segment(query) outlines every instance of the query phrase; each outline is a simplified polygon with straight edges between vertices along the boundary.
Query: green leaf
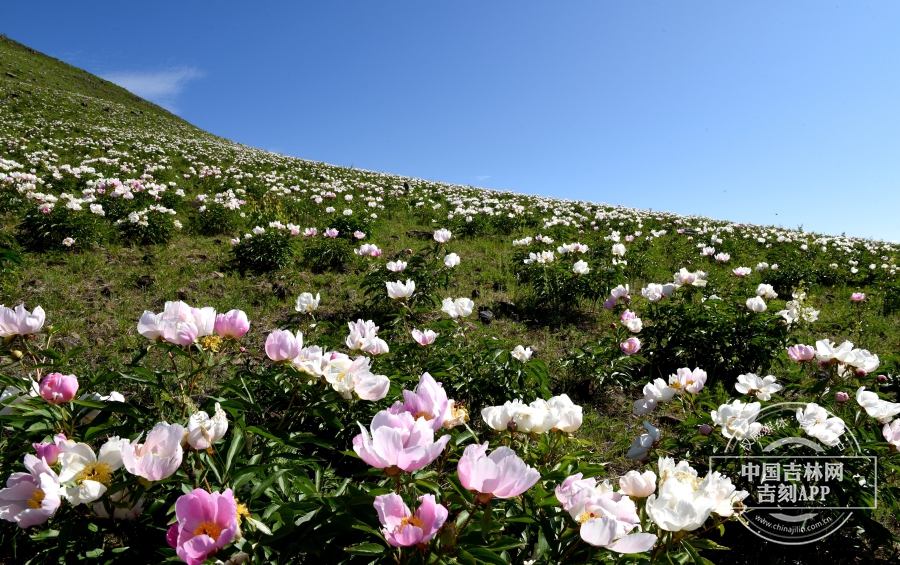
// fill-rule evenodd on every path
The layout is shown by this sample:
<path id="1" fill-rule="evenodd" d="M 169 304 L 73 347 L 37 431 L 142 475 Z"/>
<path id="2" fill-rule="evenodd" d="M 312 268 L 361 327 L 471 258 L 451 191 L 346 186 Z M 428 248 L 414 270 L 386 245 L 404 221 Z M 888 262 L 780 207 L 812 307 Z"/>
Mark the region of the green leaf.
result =
<path id="1" fill-rule="evenodd" d="M 482 515 L 481 520 L 481 527 L 482 537 L 486 543 L 491 531 L 492 514 L 493 512 L 492 506 L 488 504 L 485 509 Z"/>
<path id="2" fill-rule="evenodd" d="M 700 556 L 691 544 L 687 541 L 683 541 L 682 544 L 690 556 L 693 561 L 695 565 L 714 565 L 713 563 L 706 559 Z"/>
<path id="3" fill-rule="evenodd" d="M 288 469 L 278 469 L 267 476 L 262 482 L 255 486 L 251 494 L 250 499 L 255 499 L 271 486 L 276 479 L 285 473 Z"/>
<path id="4" fill-rule="evenodd" d="M 254 526 L 254 528 L 262 532 L 267 535 L 272 536 L 272 531 L 265 524 L 251 517 L 247 516 L 245 518 L 246 521 Z"/>
<path id="5" fill-rule="evenodd" d="M 468 550 L 479 562 L 497 565 L 508 565 L 506 561 L 502 557 L 487 549 L 477 547 L 473 547 Z"/>
<path id="6" fill-rule="evenodd" d="M 345 552 L 355 555 L 379 555 L 385 552 L 385 547 L 381 545 L 373 543 L 364 543 L 359 545 L 344 548 Z"/>
<path id="7" fill-rule="evenodd" d="M 226 456 L 224 473 L 228 474 L 232 468 L 235 456 L 243 443 L 243 431 L 239 428 L 235 427 L 233 430 L 233 437 Z"/>
<path id="8" fill-rule="evenodd" d="M 457 560 L 462 563 L 466 565 L 478 565 L 478 563 L 472 555 L 465 550 L 461 548 L 457 548 L 456 553 Z"/>

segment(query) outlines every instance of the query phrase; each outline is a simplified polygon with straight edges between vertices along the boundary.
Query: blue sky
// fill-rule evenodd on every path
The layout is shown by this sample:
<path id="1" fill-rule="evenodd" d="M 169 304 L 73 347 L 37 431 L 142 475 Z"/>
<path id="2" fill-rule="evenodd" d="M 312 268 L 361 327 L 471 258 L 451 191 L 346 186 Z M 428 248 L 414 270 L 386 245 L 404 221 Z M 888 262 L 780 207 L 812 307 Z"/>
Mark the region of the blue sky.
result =
<path id="1" fill-rule="evenodd" d="M 123 85 L 213 133 L 249 145 L 309 159 L 449 182 L 787 227 L 900 241 L 900 41 L 900 4 L 893 2 L 505 2 L 182 2 L 72 2 L 15 3 L 5 8 L 0 33 Z"/>

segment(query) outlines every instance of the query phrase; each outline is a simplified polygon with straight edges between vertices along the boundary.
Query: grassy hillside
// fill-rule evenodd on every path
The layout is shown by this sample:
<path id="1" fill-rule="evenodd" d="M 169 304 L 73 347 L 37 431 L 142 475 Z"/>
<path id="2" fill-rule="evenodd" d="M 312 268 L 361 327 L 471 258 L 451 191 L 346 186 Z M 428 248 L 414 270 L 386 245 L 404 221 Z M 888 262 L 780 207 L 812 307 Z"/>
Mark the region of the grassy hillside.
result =
<path id="1" fill-rule="evenodd" d="M 375 320 L 392 351 L 372 364 L 393 381 L 388 401 L 426 369 L 471 413 L 473 432 L 487 433 L 479 415 L 481 407 L 566 393 L 586 410 L 579 461 L 612 478 L 639 466 L 625 455 L 648 418 L 670 437 L 669 454 L 708 454 L 695 430 L 718 405 L 711 398 L 703 421 L 691 415 L 686 405 L 667 404 L 649 417 L 631 414 L 645 384 L 684 367 L 705 369 L 716 398 L 727 400 L 739 374 L 775 375 L 784 385 L 783 400 L 814 399 L 859 422 L 859 406 L 841 407 L 829 400 L 838 389 L 852 396 L 861 383 L 895 400 L 900 340 L 900 286 L 896 244 L 576 201 L 529 196 L 328 165 L 261 151 L 214 136 L 109 82 L 0 36 L 0 304 L 44 308 L 56 352 L 78 352 L 63 367 L 99 392 L 122 391 L 131 405 L 164 410 L 165 403 L 196 408 L 228 395 L 215 384 L 268 370 L 264 343 L 274 329 L 302 329 L 307 340 L 333 351 L 344 347 L 348 320 Z M 151 354 L 136 324 L 143 311 L 161 312 L 168 301 L 247 312 L 253 323 L 233 359 L 210 370 L 193 397 L 162 396 L 142 384 L 144 376 L 167 371 L 175 357 Z M 830 381 L 787 357 L 788 345 L 852 341 L 856 348 L 877 355 L 876 371 Z M 897 531 L 889 505 L 819 544 L 819 553 L 834 563 L 890 559 L 896 545 L 890 537 L 859 538 L 855 528 L 881 524 Z M 345 461 L 356 421 L 367 422 L 376 410 L 355 405 L 341 412 L 341 431 L 305 426 L 297 430 L 337 438 L 336 452 L 315 454 L 326 483 L 336 487 L 352 463 Z M 252 427 L 284 416 L 297 406 L 254 389 L 263 411 L 253 415 L 229 404 L 230 417 Z M 21 469 L 22 448 L 12 448 L 16 427 L 4 429 L 0 477 Z M 402 309 L 388 297 L 384 282 L 414 280 L 418 291 Z M 446 297 L 472 299 L 475 312 L 462 324 L 439 309 Z M 407 333 L 412 328 L 433 328 L 440 336 L 433 349 L 421 354 Z M 294 301 L 303 292 L 322 295 L 314 319 L 298 313 Z M 653 301 L 642 289 L 680 281 L 679 297 Z M 10 348 L 1 371 L 11 380 L 28 375 L 32 366 L 18 363 Z M 30 557 L 37 551 L 12 526 L 1 535 Z M 748 301 L 762 283 L 778 296 L 762 299 L 766 311 L 753 312 Z M 787 547 L 766 545 L 765 560 L 801 559 Z M 520 366 L 510 353 L 517 344 L 532 348 L 533 358 Z M 169 503 L 144 516 L 161 532 Z M 682 269 L 699 272 L 703 287 L 672 278 Z M 754 536 L 730 534 L 728 546 L 754 548 Z M 630 336 L 641 339 L 641 351 L 626 356 L 619 346 Z M 644 319 L 640 331 L 626 329 L 626 308 Z M 282 557 L 314 555 L 308 547 L 275 549 Z M 442 228 L 453 233 L 448 243 L 436 243 L 433 233 Z M 408 261 L 405 272 L 390 273 L 387 262 Z M 896 477 L 891 470 L 883 491 L 897 489 Z M 3 549 L 0 562 L 25 562 Z M 459 255 L 459 266 L 445 266 L 447 253 Z"/>

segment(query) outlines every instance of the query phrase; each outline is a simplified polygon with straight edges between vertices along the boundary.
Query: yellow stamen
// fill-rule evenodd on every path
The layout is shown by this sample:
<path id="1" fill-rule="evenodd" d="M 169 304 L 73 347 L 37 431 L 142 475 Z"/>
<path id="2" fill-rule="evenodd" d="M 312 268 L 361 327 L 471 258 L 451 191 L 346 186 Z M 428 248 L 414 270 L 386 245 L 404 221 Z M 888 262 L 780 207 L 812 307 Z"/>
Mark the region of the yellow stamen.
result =
<path id="1" fill-rule="evenodd" d="M 236 502 L 236 516 L 238 525 L 240 525 L 242 518 L 251 516 L 251 515 L 246 504 Z"/>
<path id="2" fill-rule="evenodd" d="M 88 464 L 74 477 L 75 483 L 80 484 L 86 480 L 90 480 L 98 482 L 108 486 L 111 484 L 112 476 L 113 471 L 110 464 L 106 462 L 93 462 Z"/>
<path id="3" fill-rule="evenodd" d="M 28 506 L 34 509 L 39 509 L 43 506 L 41 504 L 45 497 L 45 493 L 42 489 L 38 488 L 33 492 L 31 496 L 27 501 Z"/>
<path id="4" fill-rule="evenodd" d="M 222 338 L 217 335 L 208 335 L 199 339 L 199 342 L 204 349 L 213 351 L 214 352 L 218 352 Z"/>
<path id="5" fill-rule="evenodd" d="M 398 531 L 402 532 L 402 529 L 406 526 L 410 525 L 424 529 L 424 525 L 421 519 L 416 516 L 411 516 L 402 518 Z"/>
<path id="6" fill-rule="evenodd" d="M 586 512 L 583 512 L 578 516 L 577 521 L 580 525 L 592 518 L 598 517 L 593 513 L 589 512 L 585 511 Z"/>
<path id="7" fill-rule="evenodd" d="M 216 523 L 205 521 L 200 523 L 200 524 L 193 532 L 195 536 L 206 535 L 216 542 L 221 534 L 221 529 Z"/>

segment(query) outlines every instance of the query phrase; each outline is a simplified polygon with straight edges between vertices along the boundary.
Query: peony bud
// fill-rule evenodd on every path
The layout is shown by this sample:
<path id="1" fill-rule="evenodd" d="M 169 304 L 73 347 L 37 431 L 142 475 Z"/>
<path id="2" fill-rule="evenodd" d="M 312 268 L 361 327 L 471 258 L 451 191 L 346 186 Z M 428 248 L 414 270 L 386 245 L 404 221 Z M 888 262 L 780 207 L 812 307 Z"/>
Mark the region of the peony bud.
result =
<path id="1" fill-rule="evenodd" d="M 836 402 L 843 403 L 848 401 L 849 397 L 848 393 L 841 391 L 839 391 L 835 393 L 835 398 Z"/>
<path id="2" fill-rule="evenodd" d="M 887 377 L 883 374 L 879 374 L 878 376 L 877 374 L 877 379 L 878 383 L 883 384 L 887 383 L 888 381 Z"/>
<path id="3" fill-rule="evenodd" d="M 245 312 L 236 309 L 223 314 L 216 315 L 214 326 L 214 330 L 220 337 L 233 339 L 237 339 L 246 334 L 250 327 L 250 323 Z"/>
<path id="4" fill-rule="evenodd" d="M 699 433 L 704 436 L 708 436 L 712 433 L 713 429 L 709 424 L 702 424 L 699 429 Z"/>
<path id="5" fill-rule="evenodd" d="M 77 378 L 73 375 L 63 375 L 60 373 L 50 373 L 41 381 L 40 388 L 40 395 L 48 402 L 52 404 L 58 404 L 71 401 L 76 395 L 78 388 L 78 383 Z"/>
<path id="6" fill-rule="evenodd" d="M 33 447 L 36 452 L 37 459 L 43 459 L 50 465 L 56 465 L 59 455 L 62 451 L 57 444 L 66 441 L 66 436 L 62 434 L 58 434 L 55 439 L 55 443 L 44 442 L 42 443 L 32 443 Z"/>

